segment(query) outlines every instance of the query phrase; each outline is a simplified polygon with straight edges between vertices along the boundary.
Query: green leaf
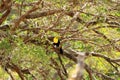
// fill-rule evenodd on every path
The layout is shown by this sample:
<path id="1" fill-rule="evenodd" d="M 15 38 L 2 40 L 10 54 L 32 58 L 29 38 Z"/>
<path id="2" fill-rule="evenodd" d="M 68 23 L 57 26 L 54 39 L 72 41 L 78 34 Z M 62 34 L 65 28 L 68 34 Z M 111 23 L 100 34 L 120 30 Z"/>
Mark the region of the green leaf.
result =
<path id="1" fill-rule="evenodd" d="M 0 13 L 0 18 L 2 15 L 2 13 Z"/>
<path id="2" fill-rule="evenodd" d="M 120 28 L 118 28 L 117 31 L 120 32 Z"/>

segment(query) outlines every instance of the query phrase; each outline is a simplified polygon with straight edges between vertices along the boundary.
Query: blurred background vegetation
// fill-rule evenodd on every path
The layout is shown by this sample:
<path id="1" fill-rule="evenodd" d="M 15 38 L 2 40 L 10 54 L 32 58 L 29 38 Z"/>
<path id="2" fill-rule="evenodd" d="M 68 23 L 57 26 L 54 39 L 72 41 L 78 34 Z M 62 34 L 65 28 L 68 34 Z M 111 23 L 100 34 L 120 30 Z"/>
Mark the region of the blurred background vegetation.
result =
<path id="1" fill-rule="evenodd" d="M 83 79 L 79 80 L 120 80 L 120 0 L 0 0 L 0 67 L 0 80 L 67 80 L 68 76 L 63 73 L 63 70 L 57 54 L 53 48 L 52 41 L 48 37 L 59 36 L 63 50 L 70 49 L 72 48 L 73 50 L 83 52 L 93 52 L 98 53 L 111 59 L 108 61 L 104 58 L 97 56 L 89 56 L 85 59 L 85 63 L 94 71 L 91 71 L 92 77 L 85 69 L 84 72 Z M 61 54 L 62 61 L 69 75 L 73 73 L 76 63 L 72 60 L 68 58 Z M 107 77 L 100 76 L 104 75 Z"/>

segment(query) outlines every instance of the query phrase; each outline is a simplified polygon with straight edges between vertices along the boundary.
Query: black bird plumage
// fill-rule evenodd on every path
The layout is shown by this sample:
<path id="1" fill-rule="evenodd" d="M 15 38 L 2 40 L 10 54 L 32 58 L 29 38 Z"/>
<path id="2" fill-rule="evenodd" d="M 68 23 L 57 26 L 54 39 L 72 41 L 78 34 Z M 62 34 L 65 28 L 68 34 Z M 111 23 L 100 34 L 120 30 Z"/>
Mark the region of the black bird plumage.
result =
<path id="1" fill-rule="evenodd" d="M 61 44 L 60 46 L 60 41 L 57 37 L 56 39 L 58 39 L 58 41 L 59 42 L 55 43 L 53 38 L 53 45 L 57 48 L 59 48 L 60 54 L 63 54 L 63 50 Z M 55 38 L 55 37 L 54 36 L 54 38 Z"/>

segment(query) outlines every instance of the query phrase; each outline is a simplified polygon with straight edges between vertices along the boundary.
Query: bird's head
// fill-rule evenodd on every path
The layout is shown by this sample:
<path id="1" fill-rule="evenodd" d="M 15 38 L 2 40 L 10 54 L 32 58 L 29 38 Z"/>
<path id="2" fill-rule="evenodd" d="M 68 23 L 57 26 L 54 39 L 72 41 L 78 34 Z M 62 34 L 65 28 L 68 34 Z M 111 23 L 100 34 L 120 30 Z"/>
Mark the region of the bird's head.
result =
<path id="1" fill-rule="evenodd" d="M 56 43 L 58 43 L 59 39 L 59 37 L 57 36 L 53 38 L 53 42 Z"/>

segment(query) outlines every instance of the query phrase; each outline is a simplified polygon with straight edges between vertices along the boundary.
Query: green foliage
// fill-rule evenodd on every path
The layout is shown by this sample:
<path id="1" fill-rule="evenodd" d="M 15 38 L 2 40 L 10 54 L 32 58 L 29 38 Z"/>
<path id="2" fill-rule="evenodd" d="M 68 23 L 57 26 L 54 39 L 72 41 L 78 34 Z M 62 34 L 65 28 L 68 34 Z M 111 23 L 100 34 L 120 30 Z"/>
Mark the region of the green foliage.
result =
<path id="1" fill-rule="evenodd" d="M 10 52 L 12 49 L 12 47 L 10 43 L 7 39 L 2 39 L 4 40 L 0 41 L 0 50 L 6 51 L 4 52 L 6 53 L 10 53 Z"/>
<path id="2" fill-rule="evenodd" d="M 0 18 L 2 15 L 2 13 L 0 13 Z"/>
<path id="3" fill-rule="evenodd" d="M 120 32 L 120 28 L 118 28 L 117 31 Z"/>
<path id="4" fill-rule="evenodd" d="M 120 17 L 120 11 L 113 11 L 115 12 L 111 12 L 111 14 L 117 17 Z"/>
<path id="5" fill-rule="evenodd" d="M 5 79 L 7 79 L 9 76 L 0 66 L 0 78 Z"/>
<path id="6" fill-rule="evenodd" d="M 16 31 L 15 31 L 11 29 L 15 26 L 10 26 L 10 34 L 8 38 L 1 37 L 1 33 L 0 36 L 0 51 L 4 51 L 6 55 L 4 56 L 6 57 L 10 56 L 12 58 L 9 60 L 21 68 L 19 69 L 29 69 L 32 74 L 38 79 L 40 80 L 44 80 L 44 76 L 47 80 L 51 80 L 53 76 L 57 74 L 58 75 L 57 70 L 60 70 L 62 74 L 62 71 L 61 64 L 60 64 L 57 53 L 55 53 L 53 48 L 51 47 L 52 42 L 51 41 L 49 45 L 47 42 L 49 36 L 60 36 L 63 41 L 62 46 L 63 49 L 66 49 L 66 46 L 73 49 L 77 51 L 86 52 L 95 52 L 104 55 L 113 59 L 117 59 L 120 55 L 120 51 L 116 49 L 116 44 L 118 48 L 120 44 L 120 41 L 114 42 L 120 38 L 120 32 L 119 23 L 118 24 L 110 23 L 108 22 L 119 22 L 120 13 L 120 11 L 113 9 L 115 5 L 108 0 L 104 0 L 86 1 L 88 0 L 75 1 L 79 3 L 77 3 L 73 2 L 76 0 L 46 0 L 42 0 L 43 2 L 44 3 L 40 3 L 39 8 L 37 11 L 33 11 L 32 13 L 41 12 L 43 12 L 51 10 L 64 9 L 61 12 L 45 16 L 42 16 L 43 15 L 48 13 L 43 13 L 40 17 L 33 19 L 27 19 L 23 17 L 21 18 L 23 19 L 19 25 L 14 27 L 16 27 Z M 13 2 L 11 13 L 3 23 L 4 24 L 15 24 L 16 21 L 28 11 L 33 7 L 36 2 L 35 0 L 13 0 L 14 4 Z M 100 72 L 111 77 L 116 78 L 116 80 L 120 80 L 118 75 L 114 74 L 115 70 L 116 71 L 114 67 L 104 59 L 102 58 L 97 58 L 92 56 L 88 56 L 86 59 L 85 63 L 93 70 Z M 70 64 L 71 66 L 67 67 L 67 71 L 70 71 L 75 68 L 75 63 L 67 58 L 62 56 L 63 64 L 66 65 Z M 0 78 L 4 79 L 4 80 L 8 79 L 9 75 L 1 67 L 0 70 Z M 93 74 L 93 79 L 97 80 L 101 80 L 103 79 L 95 74 Z M 33 80 L 33 77 L 29 74 L 25 74 L 25 77 L 29 80 Z M 86 71 L 84 76 L 85 80 L 89 80 L 90 79 L 89 75 Z M 14 73 L 13 71 L 12 75 L 13 74 L 16 80 L 20 80 L 20 79 L 16 72 Z M 76 12 L 80 12 L 76 19 L 72 18 L 74 17 Z M 55 80 L 60 80 L 60 76 L 55 76 Z M 86 5 L 85 7 L 82 11 L 82 7 L 85 3 Z M 97 21 L 95 23 L 91 23 L 89 26 L 88 24 L 93 21 Z M 5 12 L 1 13 L 0 14 L 0 19 L 3 14 Z M 113 25 L 118 26 L 114 28 L 110 26 Z M 51 59 L 54 59 L 54 64 L 52 63 Z M 56 68 L 55 61 L 58 65 Z M 116 66 L 120 69 L 118 65 L 114 64 Z M 15 6 L 13 5 L 18 4 L 20 5 Z M 35 42 L 36 39 L 39 43 Z M 73 10 L 73 13 L 69 13 L 70 11 L 72 12 Z M 3 32 L 7 33 L 7 30 Z M 79 17 L 79 21 L 77 21 Z M 94 31 L 98 31 L 98 33 L 96 32 Z M 81 22 L 82 19 L 83 22 Z"/>
<path id="7" fill-rule="evenodd" d="M 93 17 L 89 14 L 86 14 L 82 13 L 79 15 L 85 20 L 83 21 L 88 21 Z"/>

